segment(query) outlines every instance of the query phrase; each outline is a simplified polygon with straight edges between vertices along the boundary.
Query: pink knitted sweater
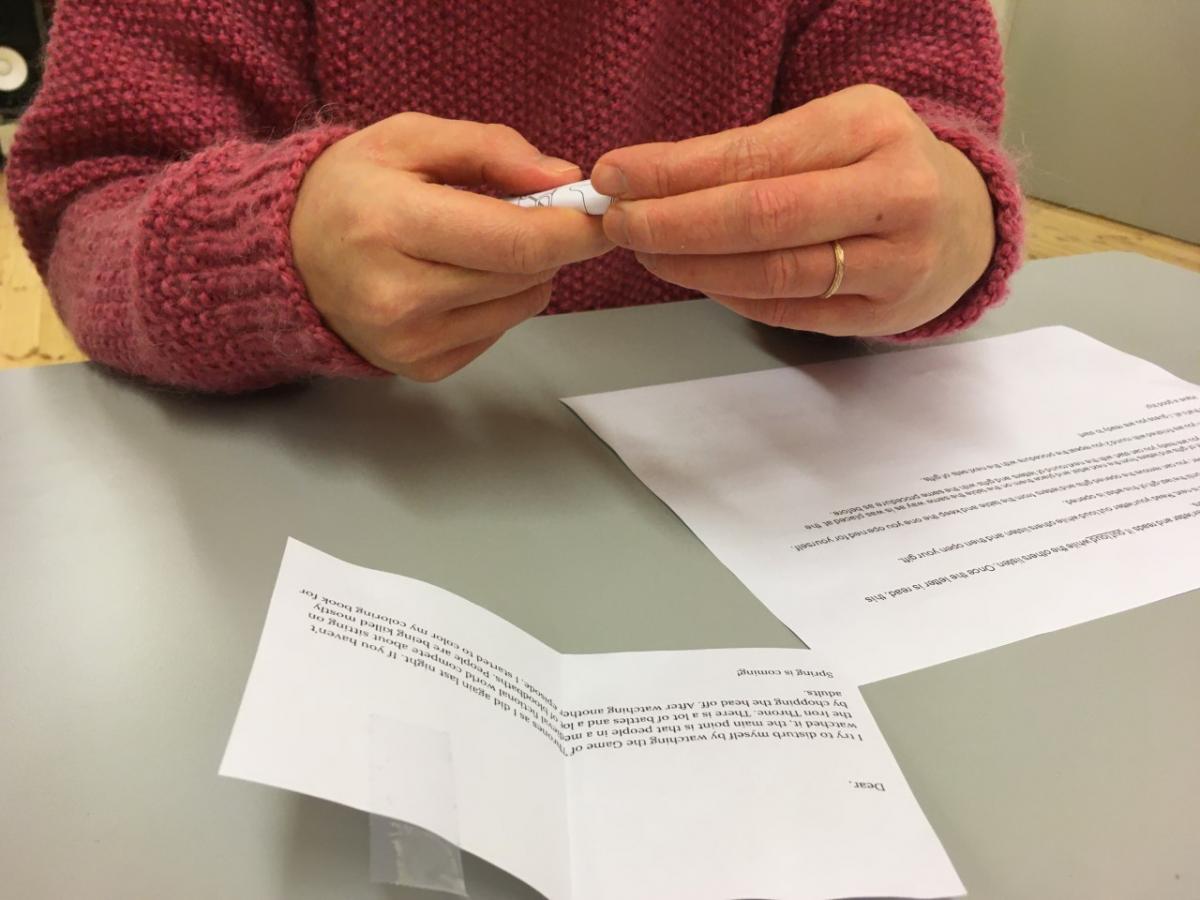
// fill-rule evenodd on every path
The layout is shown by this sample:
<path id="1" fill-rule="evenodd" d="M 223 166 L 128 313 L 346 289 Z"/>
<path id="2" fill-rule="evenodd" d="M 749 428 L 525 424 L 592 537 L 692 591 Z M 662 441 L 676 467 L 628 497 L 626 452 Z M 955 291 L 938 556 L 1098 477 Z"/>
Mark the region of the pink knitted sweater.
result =
<path id="1" fill-rule="evenodd" d="M 288 227 L 299 184 L 314 157 L 351 130 L 403 110 L 511 125 L 546 153 L 576 161 L 586 170 L 608 149 L 647 141 L 674 140 L 744 125 L 855 83 L 878 83 L 902 93 L 938 136 L 960 148 L 982 172 L 993 198 L 997 227 L 995 255 L 982 279 L 946 314 L 899 339 L 929 336 L 964 327 L 1001 298 L 1020 257 L 1021 203 L 1012 167 L 996 143 L 1003 105 L 1000 47 L 988 0 L 577 0 L 367 1 L 357 0 L 59 0 L 42 89 L 24 117 L 10 164 L 10 193 L 22 236 L 73 336 L 95 360 L 157 382 L 212 391 L 244 390 L 315 375 L 364 375 L 376 372 L 323 325 L 292 262 Z M 654 279 L 623 250 L 561 272 L 550 313 L 676 300 L 689 292 Z"/>

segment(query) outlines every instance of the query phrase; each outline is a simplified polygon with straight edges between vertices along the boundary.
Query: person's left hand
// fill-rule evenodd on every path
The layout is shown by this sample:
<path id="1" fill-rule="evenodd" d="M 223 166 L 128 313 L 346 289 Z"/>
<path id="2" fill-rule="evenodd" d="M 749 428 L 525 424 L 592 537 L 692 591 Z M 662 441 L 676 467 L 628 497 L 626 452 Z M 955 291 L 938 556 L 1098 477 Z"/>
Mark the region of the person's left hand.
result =
<path id="1" fill-rule="evenodd" d="M 597 191 L 619 198 L 605 215 L 604 228 L 611 241 L 634 250 L 645 268 L 664 280 L 703 292 L 742 315 L 772 325 L 836 335 L 874 336 L 894 334 L 920 326 L 950 308 L 983 273 L 992 254 L 995 237 L 991 200 L 980 173 L 959 150 L 938 140 L 899 95 L 875 85 L 858 85 L 766 119 L 759 124 L 678 142 L 645 144 L 611 151 L 598 160 L 590 176 Z M 836 295 L 822 299 L 834 276 L 834 239 L 845 249 L 844 279 Z"/>

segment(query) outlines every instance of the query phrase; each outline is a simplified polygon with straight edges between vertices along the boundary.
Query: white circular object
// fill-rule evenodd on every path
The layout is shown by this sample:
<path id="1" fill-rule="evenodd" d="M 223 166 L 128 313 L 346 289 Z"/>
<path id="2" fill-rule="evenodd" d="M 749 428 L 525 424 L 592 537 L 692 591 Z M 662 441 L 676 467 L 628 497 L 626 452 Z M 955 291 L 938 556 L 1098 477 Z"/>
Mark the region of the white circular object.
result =
<path id="1" fill-rule="evenodd" d="M 12 92 L 21 88 L 27 82 L 29 73 L 27 62 L 23 56 L 15 50 L 6 46 L 0 46 L 0 91 Z"/>

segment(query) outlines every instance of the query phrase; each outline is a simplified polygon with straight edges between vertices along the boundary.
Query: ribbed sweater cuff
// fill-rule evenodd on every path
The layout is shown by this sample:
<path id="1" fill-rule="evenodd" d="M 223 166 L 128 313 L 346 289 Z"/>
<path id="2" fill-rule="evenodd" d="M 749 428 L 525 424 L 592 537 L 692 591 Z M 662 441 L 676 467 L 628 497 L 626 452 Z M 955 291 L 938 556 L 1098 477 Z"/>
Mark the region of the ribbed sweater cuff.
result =
<path id="1" fill-rule="evenodd" d="M 143 208 L 136 264 L 139 283 L 147 295 L 140 317 L 145 339 L 155 346 L 150 358 L 164 369 L 140 373 L 166 383 L 220 392 L 242 391 L 314 376 L 363 376 L 380 374 L 326 327 L 308 296 L 291 254 L 290 221 L 301 181 L 312 161 L 327 147 L 350 131 L 344 127 L 319 127 L 270 143 L 231 142 L 214 146 L 170 168 L 152 185 Z"/>
<path id="2" fill-rule="evenodd" d="M 926 339 L 958 331 L 975 323 L 987 309 L 1001 302 L 1007 295 L 1009 278 L 1021 264 L 1024 238 L 1024 219 L 1022 197 L 1014 165 L 997 140 L 986 134 L 975 120 L 965 117 L 951 107 L 930 101 L 913 100 L 911 104 L 937 138 L 956 147 L 971 161 L 982 175 L 992 200 L 995 225 L 995 244 L 990 262 L 980 279 L 948 310 L 924 325 L 882 340 L 904 342 Z"/>

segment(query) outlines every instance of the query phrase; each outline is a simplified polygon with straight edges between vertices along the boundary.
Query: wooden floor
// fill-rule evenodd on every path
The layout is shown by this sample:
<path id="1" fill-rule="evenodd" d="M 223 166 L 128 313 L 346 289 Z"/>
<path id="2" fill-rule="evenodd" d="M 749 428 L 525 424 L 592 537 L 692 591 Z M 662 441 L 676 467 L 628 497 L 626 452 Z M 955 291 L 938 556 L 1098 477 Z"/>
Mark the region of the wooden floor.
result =
<path id="1" fill-rule="evenodd" d="M 1200 246 L 1036 199 L 1028 199 L 1027 204 L 1027 258 L 1038 259 L 1105 251 L 1130 251 L 1200 272 Z"/>
<path id="2" fill-rule="evenodd" d="M 77 348 L 54 312 L 45 289 L 20 242 L 7 200 L 5 177 L 0 173 L 0 369 L 78 361 L 86 358 Z"/>
<path id="3" fill-rule="evenodd" d="M 76 347 L 54 312 L 42 283 L 22 247 L 8 205 L 4 177 L 0 173 L 0 369 L 80 361 L 86 358 Z M 1110 250 L 1134 251 L 1200 272 L 1200 246 L 1155 234 L 1105 219 L 1036 200 L 1028 202 L 1028 258 L 1036 259 Z"/>

